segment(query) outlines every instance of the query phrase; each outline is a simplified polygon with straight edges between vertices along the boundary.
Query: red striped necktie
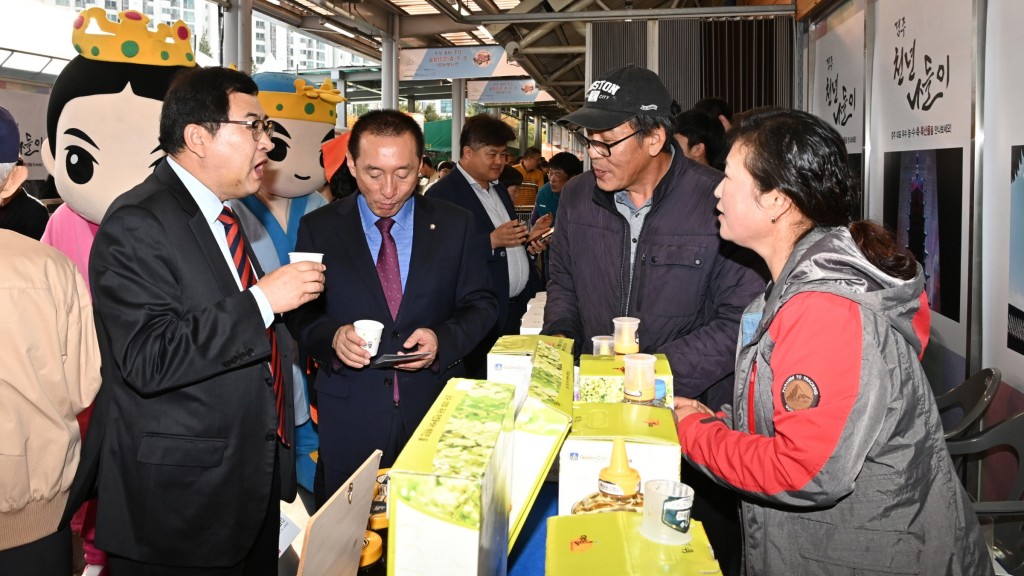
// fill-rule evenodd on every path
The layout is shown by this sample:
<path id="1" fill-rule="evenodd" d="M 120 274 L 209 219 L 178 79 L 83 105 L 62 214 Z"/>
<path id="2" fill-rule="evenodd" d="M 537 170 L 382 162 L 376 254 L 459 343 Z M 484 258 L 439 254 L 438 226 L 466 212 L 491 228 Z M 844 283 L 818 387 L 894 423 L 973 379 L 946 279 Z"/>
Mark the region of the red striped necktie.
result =
<path id="1" fill-rule="evenodd" d="M 243 290 L 247 290 L 256 284 L 255 274 L 246 250 L 246 241 L 236 216 L 230 208 L 225 206 L 218 219 L 224 226 L 230 255 L 236 268 Z M 275 329 L 271 326 L 267 330 L 271 346 L 271 354 L 270 369 L 273 380 L 273 387 L 276 399 L 277 429 L 277 434 L 282 443 L 287 447 L 288 443 L 284 428 L 285 422 L 285 404 L 283 374 Z"/>

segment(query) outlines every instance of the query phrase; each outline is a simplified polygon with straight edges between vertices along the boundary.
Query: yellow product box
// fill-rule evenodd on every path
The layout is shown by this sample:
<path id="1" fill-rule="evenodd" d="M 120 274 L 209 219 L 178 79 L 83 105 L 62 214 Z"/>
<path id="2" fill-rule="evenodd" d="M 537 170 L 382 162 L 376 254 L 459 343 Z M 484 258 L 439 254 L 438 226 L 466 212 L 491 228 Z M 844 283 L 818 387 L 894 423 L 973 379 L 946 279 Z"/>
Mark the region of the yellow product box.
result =
<path id="1" fill-rule="evenodd" d="M 596 356 L 585 354 L 580 357 L 579 379 L 576 402 L 622 402 L 625 378 L 624 373 L 624 355 Z M 673 406 L 673 376 L 667 357 L 663 354 L 655 354 L 655 377 L 656 389 L 664 391 L 664 407 Z"/>
<path id="2" fill-rule="evenodd" d="M 511 504 L 508 548 L 511 550 L 548 473 L 568 432 L 572 416 L 574 374 L 572 353 L 542 340 L 537 342 L 529 386 L 525 400 L 515 419 L 514 430 Z"/>
<path id="3" fill-rule="evenodd" d="M 559 462 L 559 480 L 558 515 L 568 515 L 576 502 L 597 491 L 599 472 L 610 463 L 614 437 L 622 436 L 625 440 L 629 464 L 641 476 L 641 489 L 648 480 L 661 479 L 680 480 L 681 451 L 671 410 L 660 407 L 620 403 L 578 403 L 574 405 L 572 428 L 560 451 Z"/>
<path id="4" fill-rule="evenodd" d="M 388 556 L 388 574 L 405 576 L 432 575 L 460 576 L 502 574 L 506 572 L 511 478 L 514 387 L 508 384 L 464 379 L 451 379 L 410 439 L 390 470 Z"/>
<path id="5" fill-rule="evenodd" d="M 656 574 L 671 574 L 677 576 L 721 576 L 721 571 L 700 521 L 691 521 L 689 531 L 693 538 L 686 545 L 667 545 L 650 541 L 638 532 L 643 514 L 632 512 L 606 512 L 602 513 L 549 517 L 547 528 L 545 575 L 550 576 L 648 576 Z"/>
<path id="6" fill-rule="evenodd" d="M 487 354 L 487 380 L 516 385 L 515 404 L 517 413 L 526 399 L 533 363 L 533 357 L 538 342 L 545 342 L 565 352 L 572 353 L 573 340 L 554 336 L 528 335 L 507 335 L 499 338 Z"/>

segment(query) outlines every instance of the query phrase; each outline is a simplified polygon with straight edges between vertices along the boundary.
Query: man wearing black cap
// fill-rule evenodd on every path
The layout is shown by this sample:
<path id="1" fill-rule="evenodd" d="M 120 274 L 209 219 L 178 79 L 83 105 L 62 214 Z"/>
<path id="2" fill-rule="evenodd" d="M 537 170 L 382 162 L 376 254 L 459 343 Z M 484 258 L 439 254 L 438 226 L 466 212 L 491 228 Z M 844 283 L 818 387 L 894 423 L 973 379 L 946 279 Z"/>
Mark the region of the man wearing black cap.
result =
<path id="1" fill-rule="evenodd" d="M 583 107 L 558 122 L 580 127 L 574 134 L 590 156 L 592 169 L 567 183 L 562 193 L 555 236 L 551 244 L 550 274 L 542 333 L 568 335 L 579 345 L 612 331 L 614 316 L 638 317 L 640 352 L 666 354 L 672 367 L 675 396 L 699 399 L 714 410 L 732 399 L 735 346 L 741 312 L 765 287 L 765 277 L 751 264 L 757 260 L 749 252 L 719 239 L 714 192 L 723 174 L 687 159 L 673 138 L 672 97 L 656 74 L 641 67 L 628 66 L 610 71 L 589 86 Z M 704 522 L 725 574 L 738 574 L 741 543 L 734 497 L 694 471 L 684 470 L 683 479 L 696 488 L 694 517 Z"/>
<path id="2" fill-rule="evenodd" d="M 44 231 L 49 215 L 45 207 L 21 187 L 28 176 L 28 169 L 22 164 L 20 154 L 20 132 L 16 121 L 7 109 L 0 107 L 0 229 L 8 229 L 39 241 Z"/>

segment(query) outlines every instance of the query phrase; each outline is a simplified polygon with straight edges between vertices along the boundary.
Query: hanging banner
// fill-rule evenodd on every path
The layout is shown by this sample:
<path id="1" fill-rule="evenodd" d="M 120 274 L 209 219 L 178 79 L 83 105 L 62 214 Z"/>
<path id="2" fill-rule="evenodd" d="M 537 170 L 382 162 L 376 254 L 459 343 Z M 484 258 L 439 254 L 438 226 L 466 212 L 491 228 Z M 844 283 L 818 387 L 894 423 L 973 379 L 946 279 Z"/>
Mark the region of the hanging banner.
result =
<path id="1" fill-rule="evenodd" d="M 1024 93 L 1024 77 L 1020 73 L 1020 47 L 1024 41 L 1024 31 L 1019 24 L 1024 21 L 1024 4 L 1016 0 L 989 0 L 988 5 L 985 55 L 985 84 L 984 88 L 985 136 L 983 151 L 984 200 L 982 204 L 981 266 L 982 274 L 982 364 L 1002 369 L 1003 381 L 1024 392 L 1024 112 L 1020 104 L 1020 94 Z"/>
<path id="2" fill-rule="evenodd" d="M 529 104 L 537 102 L 553 101 L 553 97 L 545 91 L 538 89 L 535 82 L 529 78 L 523 79 L 504 79 L 467 82 L 467 97 L 469 101 L 478 103 L 482 105 L 502 105 Z"/>
<path id="3" fill-rule="evenodd" d="M 28 88 L 21 90 L 8 87 L 0 89 L 0 105 L 9 110 L 17 122 L 21 135 L 21 156 L 29 172 L 28 179 L 33 180 L 45 180 L 48 174 L 42 163 L 41 147 L 46 137 L 46 114 L 49 95 L 41 89 Z M 6 84 L 0 81 L 0 85 Z"/>
<path id="4" fill-rule="evenodd" d="M 527 76 L 519 64 L 507 58 L 504 48 L 500 46 L 471 46 L 457 47 L 404 49 L 400 50 L 399 80 L 427 80 L 483 78 L 510 76 Z"/>
<path id="5" fill-rule="evenodd" d="M 815 72 L 812 90 L 812 112 L 830 123 L 843 137 L 849 154 L 859 154 L 863 152 L 864 114 L 862 98 L 864 94 L 864 12 L 862 2 L 850 2 L 846 6 L 815 26 Z"/>
<path id="6" fill-rule="evenodd" d="M 924 359 L 925 369 L 938 387 L 947 388 L 963 379 L 967 373 L 968 267 L 971 257 L 969 238 L 971 205 L 972 64 L 972 2 L 946 2 L 939 11 L 931 0 L 888 0 L 874 4 L 874 44 L 873 51 L 870 180 L 868 200 L 868 217 L 884 222 L 896 235 L 898 242 L 913 253 L 924 269 L 927 296 L 932 313 L 931 340 Z"/>

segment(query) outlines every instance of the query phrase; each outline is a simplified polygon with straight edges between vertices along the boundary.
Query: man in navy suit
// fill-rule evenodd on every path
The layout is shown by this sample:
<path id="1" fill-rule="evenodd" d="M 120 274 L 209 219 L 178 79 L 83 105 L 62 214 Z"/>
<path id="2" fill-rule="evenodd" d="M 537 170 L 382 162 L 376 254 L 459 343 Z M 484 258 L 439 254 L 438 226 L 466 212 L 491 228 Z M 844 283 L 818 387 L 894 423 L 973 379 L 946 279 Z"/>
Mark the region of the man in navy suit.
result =
<path id="1" fill-rule="evenodd" d="M 391 109 L 362 115 L 350 133 L 349 157 L 359 193 L 312 212 L 300 221 L 296 251 L 324 253 L 326 284 L 324 296 L 293 311 L 286 320 L 299 345 L 320 364 L 316 379 L 321 447 L 318 461 L 325 488 L 318 501 L 330 496 L 376 448 L 384 451 L 380 466 L 389 468 L 450 377 L 465 376 L 462 358 L 486 336 L 498 317 L 497 299 L 487 279 L 485 248 L 474 234 L 472 216 L 454 205 L 415 194 L 424 146 L 423 133 L 412 118 Z M 352 324 L 361 319 L 375 320 L 385 325 L 377 354 L 423 353 L 427 354 L 390 368 L 369 368 L 372 357 Z"/>
<path id="2" fill-rule="evenodd" d="M 545 246 L 538 242 L 526 247 L 528 229 L 517 219 L 510 195 L 499 179 L 503 170 L 506 145 L 516 137 L 514 131 L 501 120 L 485 114 L 479 114 L 466 120 L 460 138 L 461 156 L 455 170 L 434 184 L 427 192 L 427 196 L 449 201 L 471 211 L 475 230 L 488 255 L 487 266 L 490 279 L 498 297 L 499 320 L 488 336 L 466 359 L 467 369 L 472 377 L 486 378 L 486 353 L 501 334 L 517 334 L 529 300 L 540 289 L 540 279 L 532 258 Z M 541 219 L 535 224 L 534 235 L 549 227 L 551 218 Z"/>

